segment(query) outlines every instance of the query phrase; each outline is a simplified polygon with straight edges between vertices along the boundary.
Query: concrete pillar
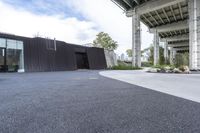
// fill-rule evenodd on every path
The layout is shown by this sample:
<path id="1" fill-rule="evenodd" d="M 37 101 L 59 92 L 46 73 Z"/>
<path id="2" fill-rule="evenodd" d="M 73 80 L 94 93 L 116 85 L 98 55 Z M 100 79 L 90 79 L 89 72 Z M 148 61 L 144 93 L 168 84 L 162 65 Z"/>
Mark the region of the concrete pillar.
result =
<path id="1" fill-rule="evenodd" d="M 174 62 L 173 59 L 174 61 L 173 56 L 174 58 L 173 52 L 173 48 L 171 46 L 170 51 L 170 65 L 173 65 L 174 63 Z"/>
<path id="2" fill-rule="evenodd" d="M 159 36 L 157 31 L 155 29 L 154 34 L 154 65 L 158 65 L 159 63 Z"/>
<path id="3" fill-rule="evenodd" d="M 173 51 L 173 64 L 175 64 L 176 60 L 176 56 L 177 52 L 174 48 Z"/>
<path id="4" fill-rule="evenodd" d="M 132 45 L 133 55 L 132 62 L 132 66 L 137 67 L 141 67 L 141 37 L 140 33 L 141 35 L 140 30 L 141 32 L 140 27 L 140 18 L 139 14 L 136 13 L 136 11 L 133 11 L 132 22 Z"/>
<path id="5" fill-rule="evenodd" d="M 172 47 L 171 46 L 170 53 L 170 65 L 174 65 L 174 63 L 176 56 L 177 51 Z"/>
<path id="6" fill-rule="evenodd" d="M 166 40 L 164 43 L 164 52 L 165 64 L 169 63 L 168 62 L 168 56 L 169 58 L 168 51 L 168 42 Z"/>
<path id="7" fill-rule="evenodd" d="M 173 50 L 173 60 L 175 61 L 176 56 L 177 52 L 174 48 Z"/>
<path id="8" fill-rule="evenodd" d="M 190 49 L 189 47 L 190 58 L 189 56 L 190 61 L 189 66 L 190 64 L 190 69 L 191 69 L 195 70 L 200 69 L 200 29 L 199 31 L 200 27 L 200 0 L 189 0 L 189 31 L 189 45 Z"/>

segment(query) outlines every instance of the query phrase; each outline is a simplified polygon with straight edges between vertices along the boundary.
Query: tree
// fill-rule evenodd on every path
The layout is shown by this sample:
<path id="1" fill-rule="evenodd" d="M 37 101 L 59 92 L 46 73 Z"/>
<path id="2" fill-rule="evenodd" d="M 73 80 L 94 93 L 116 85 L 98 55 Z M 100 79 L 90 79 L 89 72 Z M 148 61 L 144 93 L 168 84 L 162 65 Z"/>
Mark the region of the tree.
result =
<path id="1" fill-rule="evenodd" d="M 150 50 L 149 62 L 153 65 L 154 59 L 154 48 L 152 44 L 149 48 Z"/>
<path id="2" fill-rule="evenodd" d="M 160 65 L 164 65 L 165 64 L 164 51 L 164 47 L 163 49 L 160 45 L 159 50 L 159 63 Z M 154 61 L 154 47 L 151 43 L 151 46 L 148 48 L 146 48 L 150 50 L 149 61 L 152 65 Z"/>
<path id="3" fill-rule="evenodd" d="M 175 62 L 174 63 L 176 67 L 179 67 L 185 65 L 183 66 L 188 66 L 189 64 L 189 53 L 187 52 L 183 52 L 185 53 L 177 53 L 175 57 Z"/>
<path id="4" fill-rule="evenodd" d="M 164 50 L 164 48 L 160 46 L 159 49 L 159 63 L 160 65 L 164 65 L 165 63 Z"/>
<path id="5" fill-rule="evenodd" d="M 132 57 L 132 49 L 127 49 L 126 52 L 128 56 L 128 57 Z"/>
<path id="6" fill-rule="evenodd" d="M 109 34 L 103 32 L 99 32 L 101 33 L 98 33 L 96 38 L 93 42 L 93 46 L 96 47 L 105 48 L 103 49 L 109 50 L 113 50 L 117 49 L 118 45 L 116 41 L 112 40 L 112 39 L 109 35 Z"/>

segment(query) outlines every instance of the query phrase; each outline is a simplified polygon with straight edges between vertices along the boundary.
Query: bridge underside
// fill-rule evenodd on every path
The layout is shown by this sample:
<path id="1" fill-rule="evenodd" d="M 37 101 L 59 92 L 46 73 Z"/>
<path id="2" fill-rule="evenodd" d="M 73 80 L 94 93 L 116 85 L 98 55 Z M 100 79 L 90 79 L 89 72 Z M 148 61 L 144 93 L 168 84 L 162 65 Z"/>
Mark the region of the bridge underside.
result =
<path id="1" fill-rule="evenodd" d="M 133 66 L 141 66 L 141 60 L 140 62 L 141 53 L 140 22 L 142 22 L 148 27 L 150 32 L 154 34 L 154 65 L 158 64 L 159 60 L 159 43 L 164 41 L 165 45 L 165 58 L 167 61 L 169 57 L 173 64 L 174 56 L 168 56 L 168 50 L 170 49 L 170 53 L 174 55 L 175 53 L 180 52 L 189 52 L 190 60 L 190 69 L 200 69 L 200 0 L 112 0 L 113 2 L 126 12 L 127 17 L 132 17 L 133 23 L 133 33 L 132 37 L 133 41 Z"/>

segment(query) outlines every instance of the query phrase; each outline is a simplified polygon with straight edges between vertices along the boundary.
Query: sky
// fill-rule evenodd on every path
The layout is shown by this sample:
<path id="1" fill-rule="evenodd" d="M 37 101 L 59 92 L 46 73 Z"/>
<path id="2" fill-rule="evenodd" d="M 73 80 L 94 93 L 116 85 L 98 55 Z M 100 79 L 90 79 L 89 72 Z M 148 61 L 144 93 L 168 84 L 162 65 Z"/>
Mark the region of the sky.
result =
<path id="1" fill-rule="evenodd" d="M 116 52 L 118 54 L 125 53 L 126 50 L 132 48 L 132 22 L 131 18 L 126 17 L 125 13 L 110 0 L 46 0 L 0 0 L 0 32 L 9 33 L 17 35 L 29 37 L 33 37 L 37 35 L 44 37 L 54 38 L 70 43 L 82 45 L 88 43 L 92 43 L 96 36 L 100 32 L 105 32 L 109 34 L 114 40 L 118 42 L 119 46 Z M 147 48 L 151 43 L 152 45 L 153 35 L 148 32 L 148 29 L 145 25 L 141 24 L 142 30 L 142 49 Z"/>

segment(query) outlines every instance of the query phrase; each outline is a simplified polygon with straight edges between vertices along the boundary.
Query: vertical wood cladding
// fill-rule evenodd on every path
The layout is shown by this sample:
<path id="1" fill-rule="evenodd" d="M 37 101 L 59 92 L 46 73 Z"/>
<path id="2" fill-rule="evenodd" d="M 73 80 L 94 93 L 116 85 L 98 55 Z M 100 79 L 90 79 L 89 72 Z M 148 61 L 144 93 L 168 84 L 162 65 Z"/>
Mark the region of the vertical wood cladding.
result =
<path id="1" fill-rule="evenodd" d="M 105 69 L 106 67 L 106 63 L 105 59 L 104 50 L 99 48 L 90 48 L 77 45 L 70 44 L 60 41 L 56 41 L 56 49 L 53 47 L 55 43 L 54 40 L 49 40 L 42 38 L 29 38 L 12 35 L 6 34 L 1 34 L 0 32 L 0 37 L 5 38 L 19 40 L 23 41 L 24 45 L 24 63 L 25 71 L 28 72 L 35 72 L 56 71 L 61 71 L 74 70 L 78 69 L 77 66 L 77 60 L 76 53 L 81 53 L 86 55 L 88 59 L 89 69 Z"/>
<path id="2" fill-rule="evenodd" d="M 105 69 L 107 68 L 106 61 L 105 57 L 104 50 L 100 48 L 87 48 L 87 52 L 89 64 L 89 68 L 92 69 Z"/>
<path id="3" fill-rule="evenodd" d="M 35 38 L 30 41 L 26 42 L 25 41 L 24 48 L 25 66 L 25 70 L 29 72 L 49 71 L 58 71 L 75 70 L 76 68 L 75 52 L 74 51 L 73 46 L 70 45 L 60 41 L 56 41 L 56 49 L 48 49 L 46 39 L 40 38 Z M 50 40 L 50 42 L 53 46 L 54 44 L 54 40 Z"/>

